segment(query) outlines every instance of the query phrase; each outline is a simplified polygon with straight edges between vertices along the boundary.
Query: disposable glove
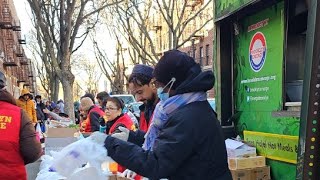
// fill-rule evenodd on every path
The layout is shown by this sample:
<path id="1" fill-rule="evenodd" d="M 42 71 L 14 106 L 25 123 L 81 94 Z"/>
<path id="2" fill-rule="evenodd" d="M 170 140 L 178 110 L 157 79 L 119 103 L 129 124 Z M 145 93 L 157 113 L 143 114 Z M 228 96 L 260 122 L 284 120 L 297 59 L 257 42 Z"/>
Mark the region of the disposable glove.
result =
<path id="1" fill-rule="evenodd" d="M 120 126 L 120 127 L 117 128 L 122 132 L 112 134 L 111 136 L 122 140 L 124 141 L 128 141 L 130 130 L 126 128 Z"/>
<path id="2" fill-rule="evenodd" d="M 88 138 L 90 140 L 98 144 L 103 145 L 104 145 L 105 139 L 106 139 L 108 135 L 104 133 L 98 132 L 100 131 L 96 131 L 92 133 Z"/>
<path id="3" fill-rule="evenodd" d="M 121 176 L 131 179 L 135 178 L 136 175 L 138 175 L 134 172 L 128 169 L 126 169 L 121 175 Z"/>

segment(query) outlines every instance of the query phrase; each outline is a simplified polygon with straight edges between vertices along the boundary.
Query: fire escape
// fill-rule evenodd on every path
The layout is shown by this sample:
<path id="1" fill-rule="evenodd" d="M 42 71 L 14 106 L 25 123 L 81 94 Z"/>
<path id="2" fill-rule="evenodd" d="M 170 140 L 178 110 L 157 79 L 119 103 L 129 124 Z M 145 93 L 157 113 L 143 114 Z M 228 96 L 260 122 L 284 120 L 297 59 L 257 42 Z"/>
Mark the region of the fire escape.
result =
<path id="1" fill-rule="evenodd" d="M 3 29 L 12 29 L 13 18 L 12 18 L 9 6 L 8 0 L 2 0 L 1 14 L 0 21 L 0 28 Z"/>
<path id="2" fill-rule="evenodd" d="M 192 10 L 194 10 L 196 6 L 202 5 L 204 2 L 204 0 L 188 0 L 187 3 L 188 3 L 186 7 L 191 7 Z"/>

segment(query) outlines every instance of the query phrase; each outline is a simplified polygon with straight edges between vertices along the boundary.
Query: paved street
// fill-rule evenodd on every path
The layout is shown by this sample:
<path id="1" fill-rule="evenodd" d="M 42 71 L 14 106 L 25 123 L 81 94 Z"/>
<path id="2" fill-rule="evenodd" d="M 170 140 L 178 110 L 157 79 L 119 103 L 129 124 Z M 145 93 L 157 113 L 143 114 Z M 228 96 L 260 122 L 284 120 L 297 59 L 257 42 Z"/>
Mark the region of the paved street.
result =
<path id="1" fill-rule="evenodd" d="M 38 172 L 39 172 L 40 160 L 39 160 L 35 162 L 27 165 L 26 167 L 27 173 L 27 179 L 30 180 L 35 180 Z"/>

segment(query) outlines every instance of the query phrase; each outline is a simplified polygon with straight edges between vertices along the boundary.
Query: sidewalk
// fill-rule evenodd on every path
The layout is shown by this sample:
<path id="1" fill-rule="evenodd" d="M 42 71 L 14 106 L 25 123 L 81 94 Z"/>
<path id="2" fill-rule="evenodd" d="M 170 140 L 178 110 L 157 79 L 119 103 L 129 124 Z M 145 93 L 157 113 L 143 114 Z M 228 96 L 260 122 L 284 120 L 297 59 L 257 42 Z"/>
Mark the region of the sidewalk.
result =
<path id="1" fill-rule="evenodd" d="M 35 162 L 30 164 L 26 165 L 27 177 L 28 180 L 35 180 L 39 171 L 39 168 L 41 160 L 39 160 Z"/>

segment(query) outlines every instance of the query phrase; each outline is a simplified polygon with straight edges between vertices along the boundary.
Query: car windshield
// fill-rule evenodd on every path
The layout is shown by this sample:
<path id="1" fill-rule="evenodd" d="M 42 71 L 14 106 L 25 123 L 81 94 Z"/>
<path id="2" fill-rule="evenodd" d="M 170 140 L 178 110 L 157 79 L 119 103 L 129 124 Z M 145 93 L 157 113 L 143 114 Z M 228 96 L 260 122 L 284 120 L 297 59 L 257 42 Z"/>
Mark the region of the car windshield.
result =
<path id="1" fill-rule="evenodd" d="M 139 107 L 143 104 L 141 103 L 133 103 L 132 106 L 133 111 L 140 111 Z"/>

